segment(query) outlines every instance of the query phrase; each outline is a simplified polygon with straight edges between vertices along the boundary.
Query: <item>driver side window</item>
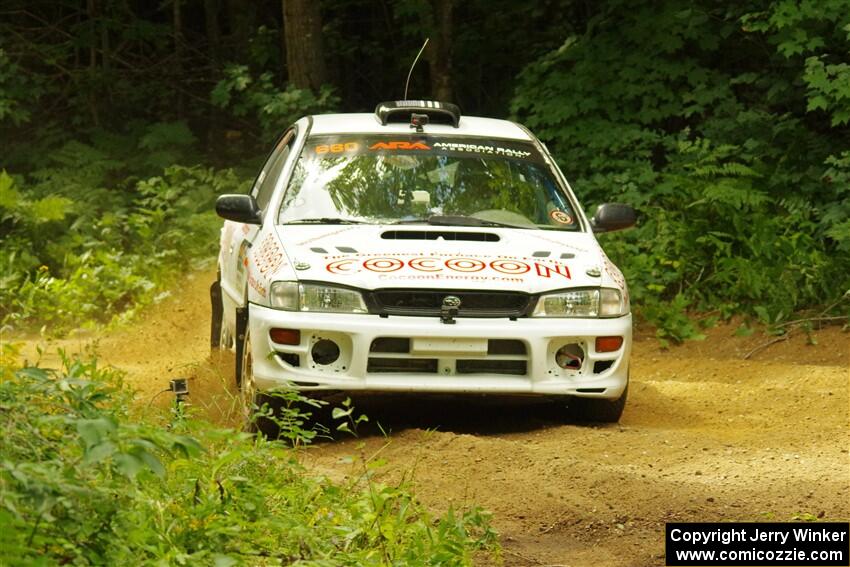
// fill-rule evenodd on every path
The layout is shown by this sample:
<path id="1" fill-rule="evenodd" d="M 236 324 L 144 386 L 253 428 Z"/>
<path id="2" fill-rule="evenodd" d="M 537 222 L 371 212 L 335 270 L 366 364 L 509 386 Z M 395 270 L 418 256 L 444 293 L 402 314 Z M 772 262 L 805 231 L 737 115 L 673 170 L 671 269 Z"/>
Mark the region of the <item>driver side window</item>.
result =
<path id="1" fill-rule="evenodd" d="M 264 211 L 269 203 L 278 179 L 282 171 L 290 152 L 291 144 L 295 137 L 295 132 L 294 128 L 287 131 L 281 138 L 265 164 L 252 189 L 251 194 L 256 200 L 260 209 Z"/>

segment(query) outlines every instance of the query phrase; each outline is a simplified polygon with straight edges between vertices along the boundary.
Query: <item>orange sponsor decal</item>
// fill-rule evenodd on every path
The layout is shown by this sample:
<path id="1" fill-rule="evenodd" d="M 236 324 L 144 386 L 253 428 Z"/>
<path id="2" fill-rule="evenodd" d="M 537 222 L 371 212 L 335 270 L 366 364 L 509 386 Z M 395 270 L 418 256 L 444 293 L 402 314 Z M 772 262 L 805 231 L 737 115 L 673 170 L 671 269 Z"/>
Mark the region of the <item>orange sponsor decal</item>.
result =
<path id="1" fill-rule="evenodd" d="M 421 142 L 392 141 L 390 142 L 378 142 L 369 147 L 370 150 L 429 150 L 432 148 Z"/>
<path id="2" fill-rule="evenodd" d="M 315 150 L 316 154 L 333 153 L 340 153 L 344 152 L 357 151 L 360 145 L 352 141 L 344 144 L 340 143 L 327 145 L 316 145 Z"/>
<path id="3" fill-rule="evenodd" d="M 570 270 L 567 265 L 550 260 L 517 259 L 508 257 L 501 257 L 489 262 L 478 258 L 468 257 L 452 257 L 445 259 L 437 256 L 416 256 L 414 252 L 412 259 L 400 258 L 393 256 L 383 256 L 371 255 L 367 259 L 346 257 L 329 262 L 325 267 L 328 272 L 339 275 L 353 275 L 365 270 L 384 274 L 388 274 L 399 271 L 406 266 L 417 272 L 447 273 L 454 272 L 464 274 L 456 277 L 477 277 L 477 273 L 489 269 L 502 274 L 515 275 L 536 275 L 543 278 L 552 278 L 557 275 L 571 280 Z"/>
<path id="4" fill-rule="evenodd" d="M 549 216 L 556 222 L 560 224 L 572 224 L 573 220 L 570 215 L 562 211 L 558 210 L 553 210 Z"/>

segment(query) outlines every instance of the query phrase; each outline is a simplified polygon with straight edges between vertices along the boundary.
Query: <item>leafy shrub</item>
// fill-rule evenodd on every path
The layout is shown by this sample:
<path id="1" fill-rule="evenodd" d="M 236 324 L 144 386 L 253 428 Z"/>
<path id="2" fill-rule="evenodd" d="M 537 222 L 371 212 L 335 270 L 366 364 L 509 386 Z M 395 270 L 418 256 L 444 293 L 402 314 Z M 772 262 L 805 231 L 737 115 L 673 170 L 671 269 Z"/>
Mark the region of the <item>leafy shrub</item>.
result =
<path id="1" fill-rule="evenodd" d="M 16 180 L 4 172 L 0 173 L 0 236 L 5 242 L 0 257 L 4 275 L 0 280 L 0 319 L 18 325 L 49 323 L 55 332 L 91 321 L 107 321 L 114 315 L 129 317 L 135 307 L 151 300 L 161 286 L 173 281 L 197 259 L 208 259 L 215 251 L 220 223 L 212 211 L 215 197 L 220 193 L 244 191 L 244 182 L 230 170 L 218 171 L 196 167 L 169 166 L 160 175 L 105 188 L 101 185 L 109 181 L 112 160 L 99 151 L 83 146 L 76 154 L 86 156 L 75 171 L 68 167 L 39 171 L 32 175 L 34 182 L 19 190 Z M 67 178 L 66 195 L 54 188 L 62 178 Z M 72 199 L 69 195 L 84 195 L 82 199 Z"/>
<path id="2" fill-rule="evenodd" d="M 288 85 L 282 90 L 275 86 L 272 73 L 268 71 L 254 75 L 247 65 L 230 65 L 224 69 L 224 78 L 217 83 L 210 95 L 212 102 L 218 107 L 230 110 L 235 117 L 252 117 L 260 124 L 266 138 L 271 139 L 279 135 L 294 121 L 305 115 L 327 112 L 338 106 L 339 100 L 330 86 L 323 86 L 318 93 Z"/>
<path id="3" fill-rule="evenodd" d="M 38 98 L 43 91 L 37 83 L 27 78 L 18 65 L 11 61 L 5 49 L 0 46 L 0 124 L 6 121 L 16 125 L 29 121 L 32 115 L 26 105 L 27 101 Z"/>
<path id="4" fill-rule="evenodd" d="M 206 565 L 269 564 L 376 565 L 397 564 L 438 565 L 469 565 L 475 551 L 493 547 L 495 538 L 485 513 L 477 509 L 450 512 L 436 519 L 426 512 L 403 483 L 396 486 L 379 485 L 371 478 L 378 463 L 363 462 L 363 475 L 343 485 L 311 476 L 299 463 L 299 452 L 284 445 L 230 430 L 213 429 L 209 424 L 178 414 L 166 429 L 152 420 L 134 421 L 129 418 L 130 392 L 122 386 L 120 373 L 97 365 L 96 359 L 63 359 L 62 371 L 10 367 L 9 360 L 15 356 L 6 345 L 0 371 L 0 433 L 0 501 L 0 544 L 5 564 L 135 564 L 146 563 Z"/>
<path id="5" fill-rule="evenodd" d="M 698 328 L 682 319 L 687 310 L 718 311 L 724 318 L 739 313 L 774 324 L 795 312 L 829 304 L 847 315 L 848 305 L 835 302 L 850 288 L 850 211 L 847 200 L 849 130 L 841 127 L 849 111 L 846 64 L 838 62 L 850 47 L 844 2 L 825 2 L 823 6 L 778 1 L 765 13 L 746 13 L 747 7 L 668 0 L 664 2 L 606 2 L 581 35 L 568 37 L 562 46 L 524 69 L 512 105 L 513 112 L 547 141 L 586 205 L 618 200 L 634 205 L 642 215 L 637 230 L 601 238 L 609 255 L 621 266 L 631 285 L 635 306 L 658 327 L 661 338 L 679 340 L 699 335 Z M 765 43 L 775 46 L 775 53 L 760 47 Z"/>

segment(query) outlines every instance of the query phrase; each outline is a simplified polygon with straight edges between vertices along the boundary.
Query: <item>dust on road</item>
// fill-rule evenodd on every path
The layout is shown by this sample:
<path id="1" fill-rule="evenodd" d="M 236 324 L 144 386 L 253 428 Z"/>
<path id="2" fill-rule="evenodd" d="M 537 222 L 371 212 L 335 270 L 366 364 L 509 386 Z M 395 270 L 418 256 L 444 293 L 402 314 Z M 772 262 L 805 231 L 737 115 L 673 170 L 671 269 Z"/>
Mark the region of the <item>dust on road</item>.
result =
<path id="1" fill-rule="evenodd" d="M 742 356 L 766 340 L 765 336 L 734 337 L 734 327 L 724 326 L 711 330 L 706 340 L 663 351 L 652 337 L 637 338 L 634 348 L 629 404 L 619 425 L 595 426 L 570 422 L 552 405 L 495 403 L 474 399 L 420 399 L 398 398 L 355 400 L 361 410 L 391 434 L 387 440 L 373 428 L 361 431 L 361 438 L 322 443 L 305 452 L 304 463 L 320 473 L 338 478 L 359 473 L 356 456 L 379 451 L 388 462 L 380 474 L 389 483 L 413 471 L 417 497 L 436 511 L 474 502 L 493 512 L 493 523 L 501 535 L 505 565 L 637 566 L 663 564 L 663 528 L 665 521 L 784 521 L 799 517 L 846 521 L 850 516 L 850 335 L 832 327 L 816 334 L 818 345 L 808 345 L 802 335 L 763 349 L 747 361 Z M 187 278 L 171 297 L 148 311 L 139 323 L 98 340 L 102 360 L 128 371 L 128 381 L 137 389 L 140 402 L 146 402 L 175 376 L 190 376 L 192 401 L 218 423 L 236 424 L 237 414 L 228 360 L 210 359 L 208 289 L 213 273 L 199 273 Z M 60 345 L 72 348 L 83 341 L 60 341 Z"/>

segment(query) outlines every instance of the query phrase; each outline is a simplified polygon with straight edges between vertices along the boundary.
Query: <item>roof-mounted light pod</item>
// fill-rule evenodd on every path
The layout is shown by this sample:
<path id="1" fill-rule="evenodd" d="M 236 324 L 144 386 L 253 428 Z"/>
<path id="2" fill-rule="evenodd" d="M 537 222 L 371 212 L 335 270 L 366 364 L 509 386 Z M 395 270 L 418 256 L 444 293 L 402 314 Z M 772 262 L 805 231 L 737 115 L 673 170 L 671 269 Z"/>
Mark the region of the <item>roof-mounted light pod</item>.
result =
<path id="1" fill-rule="evenodd" d="M 458 129 L 461 116 L 460 108 L 456 104 L 435 101 L 417 100 L 405 100 L 401 101 L 392 101 L 379 103 L 375 110 L 375 114 L 381 124 L 386 125 L 390 123 L 408 123 L 419 131 L 425 124 L 449 124 Z M 421 120 L 423 115 L 427 117 L 427 121 Z"/>

